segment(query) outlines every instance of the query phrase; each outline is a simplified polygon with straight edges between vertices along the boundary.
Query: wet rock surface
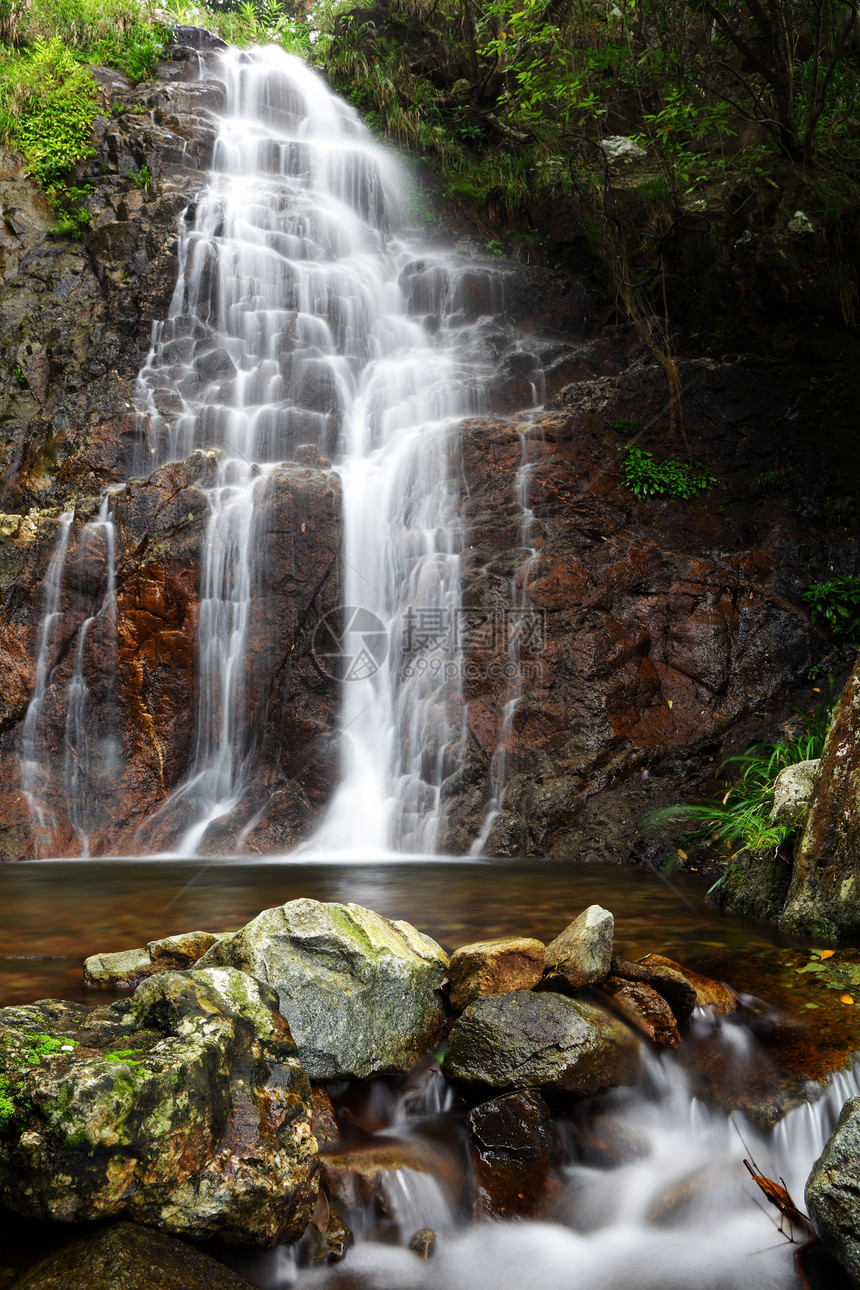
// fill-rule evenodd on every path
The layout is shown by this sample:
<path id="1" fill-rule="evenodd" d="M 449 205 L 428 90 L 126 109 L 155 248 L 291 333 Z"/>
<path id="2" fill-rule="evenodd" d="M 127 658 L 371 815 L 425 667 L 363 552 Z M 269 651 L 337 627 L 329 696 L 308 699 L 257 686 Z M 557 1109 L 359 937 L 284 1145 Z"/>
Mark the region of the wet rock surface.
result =
<path id="1" fill-rule="evenodd" d="M 573 989 L 601 982 L 608 974 L 612 957 L 614 918 L 610 912 L 597 905 L 592 905 L 585 910 L 556 938 L 546 948 L 546 963 Z"/>
<path id="2" fill-rule="evenodd" d="M 133 480 L 111 500 L 115 529 L 115 614 L 102 612 L 110 573 L 104 537 L 87 524 L 95 515 L 94 502 L 80 508 L 72 527 L 61 589 L 59 617 L 46 660 L 51 675 L 35 734 L 39 768 L 34 789 L 43 822 L 33 829 L 20 775 L 21 726 L 33 686 L 46 572 L 57 533 L 58 511 L 32 513 L 13 535 L 0 533 L 0 594 L 13 618 L 1 636 L 10 668 L 2 688 L 6 711 L 0 734 L 0 855 L 8 859 L 79 852 L 84 833 L 93 851 L 124 854 L 169 847 L 194 818 L 190 804 L 170 801 L 193 763 L 200 560 L 209 510 L 203 490 L 213 479 L 219 454 L 198 452 L 185 461 L 163 466 L 147 479 Z M 264 728 L 257 768 L 235 813 L 221 822 L 214 850 L 234 850 L 241 831 L 248 850 L 269 850 L 274 837 L 286 845 L 299 840 L 331 792 L 337 772 L 335 724 L 337 685 L 314 665 L 310 643 L 314 623 L 337 604 L 340 531 L 340 484 L 331 472 L 288 465 L 269 475 L 260 503 L 257 539 L 273 569 L 267 596 L 256 603 L 248 631 L 249 673 L 258 678 L 244 716 L 249 730 Z M 83 670 L 91 714 L 81 745 L 69 756 L 67 723 L 70 687 L 83 623 L 95 616 L 87 631 Z"/>
<path id="3" fill-rule="evenodd" d="M 601 986 L 601 992 L 607 997 L 616 1012 L 659 1047 L 677 1048 L 681 1041 L 677 1021 L 668 1004 L 656 990 L 646 984 L 633 982 L 610 976 Z"/>
<path id="4" fill-rule="evenodd" d="M 543 976 L 545 964 L 545 951 L 542 943 L 532 938 L 520 937 L 505 937 L 475 943 L 460 947 L 452 954 L 448 970 L 450 1003 L 455 1010 L 461 1011 L 479 996 L 533 988 Z"/>
<path id="5" fill-rule="evenodd" d="M 230 965 L 251 973 L 278 992 L 281 1010 L 289 1023 L 303 1066 L 312 1079 L 361 1078 L 376 1074 L 409 1070 L 443 1035 L 444 1008 L 438 987 L 445 976 L 448 959 L 441 947 L 407 923 L 390 921 L 355 904 L 322 903 L 302 898 L 262 913 L 243 929 L 222 939 L 200 960 L 200 967 Z"/>
<path id="6" fill-rule="evenodd" d="M 810 1216 L 825 1247 L 851 1275 L 855 1282 L 860 1281 L 860 1184 L 857 1179 L 860 1168 L 860 1098 L 854 1096 L 845 1103 L 837 1124 L 807 1182 L 805 1198 Z"/>
<path id="7" fill-rule="evenodd" d="M 458 771 L 442 786 L 448 821 L 442 847 L 451 852 L 467 850 L 487 803 L 487 767 L 504 747 L 507 786 L 485 848 L 490 855 L 543 855 L 594 863 L 646 856 L 654 843 L 636 831 L 641 813 L 663 803 L 687 800 L 713 780 L 726 753 L 741 750 L 779 725 L 793 699 L 808 708 L 816 700 L 805 674 L 811 662 L 843 668 L 801 604 L 809 541 L 830 563 L 853 569 L 857 555 L 852 525 L 835 532 L 810 518 L 815 508 L 801 496 L 801 477 L 811 486 L 829 468 L 813 464 L 813 414 L 805 375 L 792 368 L 697 360 L 681 364 L 693 453 L 720 481 L 710 496 L 689 503 L 676 498 L 638 500 L 622 485 L 619 451 L 631 443 L 656 457 L 689 460 L 683 442 L 665 429 L 665 380 L 657 367 L 629 352 L 618 371 L 619 339 L 605 337 L 607 375 L 582 370 L 542 415 L 467 421 L 462 439 L 467 544 L 461 559 L 464 603 L 485 627 L 467 650 L 464 692 L 469 725 Z M 513 658 L 501 635 L 515 598 L 527 600 L 541 620 L 534 638 L 521 640 L 511 682 L 503 669 Z M 791 483 L 783 495 L 758 496 L 755 484 L 769 457 L 781 462 Z M 531 514 L 524 528 L 516 481 L 519 474 Z M 626 420 L 639 429 L 630 440 L 610 427 Z M 519 699 L 508 729 L 503 709 L 516 695 Z M 487 621 L 498 625 L 498 640 L 489 643 Z"/>
<path id="8" fill-rule="evenodd" d="M 443 1069 L 448 1076 L 466 1084 L 506 1090 L 536 1087 L 560 1093 L 584 1095 L 636 1081 L 639 1065 L 639 1045 L 629 1030 L 619 1021 L 592 1003 L 552 993 L 513 992 L 509 994 L 483 997 L 468 1007 L 451 1031 Z"/>
<path id="9" fill-rule="evenodd" d="M 219 938 L 219 934 L 196 931 L 158 939 L 148 943 L 144 948 L 89 956 L 84 963 L 83 972 L 84 984 L 98 988 L 131 988 L 147 977 L 165 970 L 190 968 Z"/>
<path id="10" fill-rule="evenodd" d="M 206 1254 L 185 1243 L 158 1232 L 122 1222 L 74 1241 L 36 1263 L 10 1284 L 9 1290 L 154 1290 L 155 1285 L 161 1290 L 250 1290 L 250 1283 Z"/>
<path id="11" fill-rule="evenodd" d="M 551 1168 L 560 1158 L 561 1148 L 546 1102 L 534 1089 L 510 1094 L 478 1105 L 468 1115 L 475 1196 L 472 1209 L 476 1218 L 535 1217 L 544 1211 L 559 1188 Z"/>
<path id="12" fill-rule="evenodd" d="M 6 1203 L 24 1215 L 73 1222 L 124 1215 L 174 1234 L 253 1244 L 297 1238 L 314 1210 L 318 1172 L 317 1146 L 311 1130 L 310 1089 L 272 991 L 232 968 L 188 972 L 167 972 L 143 982 L 131 1000 L 96 1009 L 54 1000 L 0 1011 L 0 1057 L 8 1113 L 0 1126 L 3 1148 L 0 1170 Z"/>
<path id="13" fill-rule="evenodd" d="M 790 931 L 815 935 L 857 937 L 860 933 L 860 865 L 858 843 L 860 839 L 860 661 L 859 657 L 842 693 L 830 727 L 808 806 L 804 829 L 795 856 L 791 880 L 780 922 Z"/>

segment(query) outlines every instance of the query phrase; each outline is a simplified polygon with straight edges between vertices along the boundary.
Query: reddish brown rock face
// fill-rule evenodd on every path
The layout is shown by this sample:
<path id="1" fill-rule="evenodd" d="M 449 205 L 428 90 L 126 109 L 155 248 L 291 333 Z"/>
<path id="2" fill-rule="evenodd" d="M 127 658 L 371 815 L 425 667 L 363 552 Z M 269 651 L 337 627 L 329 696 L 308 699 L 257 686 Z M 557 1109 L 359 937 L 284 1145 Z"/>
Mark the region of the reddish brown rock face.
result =
<path id="1" fill-rule="evenodd" d="M 200 555 L 209 511 L 203 490 L 217 466 L 217 455 L 197 453 L 185 463 L 171 463 L 146 480 L 132 482 L 112 499 L 116 544 L 116 616 L 95 622 L 87 634 L 83 671 L 89 692 L 91 766 L 80 768 L 89 814 L 90 847 L 94 854 L 130 854 L 173 846 L 181 820 L 171 816 L 161 827 L 147 821 L 188 773 L 193 757 Z M 211 844 L 216 851 L 234 850 L 239 832 L 257 815 L 246 845 L 253 849 L 287 849 L 302 838 L 332 789 L 336 762 L 334 739 L 337 686 L 314 667 L 309 647 L 315 621 L 338 603 L 339 485 L 330 471 L 285 467 L 272 476 L 260 508 L 259 557 L 267 589 L 258 596 L 249 633 L 248 670 L 254 680 L 247 719 L 250 740 L 259 729 L 257 764 L 245 798 Z M 68 713 L 69 686 L 82 624 L 102 603 L 107 575 L 105 542 L 76 520 L 66 562 L 52 675 L 39 725 L 40 795 L 48 822 L 42 830 L 31 828 L 17 756 L 29 692 L 14 673 L 4 692 L 10 733 L 2 757 L 0 846 L 9 859 L 31 854 L 77 854 L 81 845 L 69 812 Z M 5 567 L 27 571 L 30 579 L 29 657 L 37 655 L 45 567 L 56 533 L 56 520 L 39 519 L 36 533 L 4 541 Z M 109 769 L 98 751 L 109 740 L 116 754 Z M 13 647 L 21 636 L 9 633 Z"/>
<path id="2" fill-rule="evenodd" d="M 704 499 L 638 499 L 623 485 L 618 450 L 627 441 L 609 428 L 611 421 L 634 413 L 643 426 L 660 413 L 665 392 L 658 369 L 634 366 L 619 376 L 581 382 L 564 390 L 562 410 L 507 421 L 477 420 L 465 424 L 462 445 L 468 543 L 462 559 L 463 603 L 501 618 L 523 596 L 545 623 L 544 639 L 521 650 L 515 682 L 497 676 L 510 654 L 473 649 L 467 660 L 468 741 L 462 750 L 466 771 L 450 781 L 444 851 L 468 848 L 487 808 L 487 768 L 503 754 L 506 790 L 485 847 L 489 854 L 545 855 L 585 862 L 624 860 L 637 851 L 636 821 L 645 810 L 667 801 L 683 801 L 715 775 L 733 737 L 750 744 L 758 733 L 748 714 L 777 709 L 802 682 L 810 650 L 819 648 L 804 610 L 785 592 L 803 585 L 803 534 L 786 504 L 729 515 L 721 496 L 737 485 L 745 441 L 735 427 L 736 405 L 722 393 L 738 379 L 742 398 L 758 399 L 745 374 L 705 363 L 689 363 L 684 378 L 697 387 L 699 425 L 693 444 L 721 480 L 721 488 Z M 640 436 L 639 445 L 659 458 L 686 456 L 665 430 Z M 533 516 L 524 535 L 515 484 L 517 468 L 528 462 L 527 501 Z M 519 696 L 509 727 L 503 721 L 504 705 Z"/>

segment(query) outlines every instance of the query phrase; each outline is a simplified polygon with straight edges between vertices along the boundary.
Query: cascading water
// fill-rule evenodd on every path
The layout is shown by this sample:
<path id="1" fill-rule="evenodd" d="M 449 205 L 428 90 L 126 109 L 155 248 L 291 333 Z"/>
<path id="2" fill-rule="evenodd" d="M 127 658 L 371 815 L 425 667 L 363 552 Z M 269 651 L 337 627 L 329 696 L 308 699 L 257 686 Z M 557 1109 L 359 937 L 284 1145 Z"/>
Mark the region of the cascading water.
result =
<path id="1" fill-rule="evenodd" d="M 400 176 L 388 154 L 373 145 L 354 111 L 331 95 L 314 73 L 279 49 L 224 54 L 220 70 L 227 84 L 227 103 L 215 152 L 215 179 L 199 200 L 180 248 L 180 274 L 169 317 L 159 329 L 140 382 L 147 424 L 138 469 L 203 448 L 222 450 L 217 480 L 208 490 L 210 513 L 204 556 L 198 647 L 199 691 L 195 756 L 187 777 L 140 835 L 144 850 L 155 828 L 176 838 L 171 850 L 188 855 L 203 846 L 208 826 L 234 809 L 244 795 L 255 736 L 246 719 L 247 670 L 245 646 L 253 587 L 266 577 L 255 565 L 255 510 L 271 468 L 308 442 L 335 461 L 344 496 L 343 621 L 334 629 L 344 665 L 341 784 L 312 845 L 319 851 L 432 851 L 439 822 L 443 760 L 461 721 L 457 669 L 446 665 L 445 642 L 454 626 L 458 602 L 458 489 L 450 467 L 452 435 L 460 417 L 483 408 L 483 389 L 491 375 L 464 302 L 463 280 L 477 275 L 441 253 L 419 259 L 417 242 L 403 230 L 397 195 Z M 478 277 L 489 307 L 501 305 L 499 273 L 488 266 Z M 417 614 L 436 634 L 404 641 L 404 624 Z"/>
<path id="2" fill-rule="evenodd" d="M 714 1290 L 791 1290 L 799 1284 L 793 1256 L 797 1248 L 778 1232 L 776 1210 L 769 1211 L 742 1162 L 751 1155 L 769 1178 L 784 1177 L 791 1195 L 802 1204 L 805 1178 L 833 1128 L 845 1098 L 860 1091 L 860 1067 L 833 1076 L 820 1100 L 790 1110 L 773 1132 L 762 1130 L 737 1111 L 731 1117 L 697 1100 L 674 1054 L 645 1052 L 643 1077 L 634 1089 L 617 1089 L 594 1104 L 558 1122 L 565 1146 L 560 1188 L 543 1222 L 475 1223 L 445 1203 L 439 1184 L 408 1169 L 389 1175 L 384 1186 L 385 1240 L 364 1213 L 357 1213 L 357 1243 L 342 1266 L 312 1267 L 262 1261 L 252 1270 L 255 1283 L 267 1290 L 341 1290 L 366 1283 L 376 1290 L 439 1290 Z M 693 1019 L 693 1028 L 724 1031 L 724 1040 L 755 1043 L 739 1025 L 718 1020 L 702 1009 Z M 439 1238 L 431 1261 L 423 1264 L 408 1247 L 413 1232 L 431 1227 Z M 413 1120 L 413 1132 L 421 1133 L 426 1107 Z M 403 1116 L 394 1110 L 391 1121 L 404 1134 Z"/>

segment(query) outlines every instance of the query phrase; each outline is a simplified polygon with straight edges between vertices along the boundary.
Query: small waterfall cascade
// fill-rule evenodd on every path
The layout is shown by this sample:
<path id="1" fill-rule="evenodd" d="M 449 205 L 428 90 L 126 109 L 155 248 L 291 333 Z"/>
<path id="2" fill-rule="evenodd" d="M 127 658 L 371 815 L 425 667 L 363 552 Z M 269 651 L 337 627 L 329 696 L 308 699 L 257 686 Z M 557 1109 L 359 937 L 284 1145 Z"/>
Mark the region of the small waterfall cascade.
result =
<path id="1" fill-rule="evenodd" d="M 492 829 L 501 812 L 507 776 L 507 754 L 513 727 L 514 716 L 522 696 L 523 650 L 542 644 L 533 638 L 542 632 L 544 624 L 532 608 L 528 592 L 529 576 L 539 556 L 532 534 L 534 515 L 530 505 L 530 482 L 537 465 L 532 448 L 532 441 L 526 430 L 520 430 L 521 457 L 514 484 L 515 499 L 520 510 L 520 557 L 511 576 L 511 608 L 506 620 L 506 663 L 504 681 L 508 694 L 503 711 L 499 737 L 490 767 L 490 799 L 482 828 L 472 847 L 471 854 L 479 856 L 483 853 Z M 543 394 L 534 389 L 535 399 L 542 398 Z"/>
<path id="2" fill-rule="evenodd" d="M 115 531 L 111 508 L 112 489 L 103 495 L 96 517 L 83 526 L 77 540 L 75 562 L 69 568 L 69 544 L 75 513 L 69 512 L 60 515 L 58 535 L 45 577 L 46 603 L 39 644 L 34 691 L 24 719 L 21 758 L 22 786 L 33 822 L 36 855 L 43 857 L 56 853 L 57 838 L 69 836 L 81 857 L 90 855 L 91 840 L 109 808 L 111 791 L 119 766 L 119 752 L 102 719 L 114 701 L 114 668 L 99 667 L 98 694 L 92 693 L 87 664 L 94 657 L 116 659 L 116 606 Z M 64 711 L 61 748 L 49 746 L 46 734 L 47 708 L 57 706 Z M 72 669 L 60 667 L 71 651 Z M 80 602 L 86 606 L 81 617 Z"/>
<path id="3" fill-rule="evenodd" d="M 822 1097 L 789 1111 L 772 1131 L 759 1128 L 740 1112 L 727 1113 L 698 1099 L 674 1054 L 645 1049 L 641 1081 L 633 1088 L 613 1090 L 596 1105 L 587 1103 L 555 1120 L 562 1144 L 560 1184 L 543 1220 L 524 1222 L 473 1223 L 470 1209 L 447 1203 L 436 1179 L 405 1168 L 385 1176 L 384 1204 L 374 1226 L 363 1212 L 356 1214 L 356 1244 L 342 1265 L 279 1268 L 275 1262 L 255 1269 L 255 1282 L 269 1290 L 341 1290 L 358 1283 L 392 1288 L 407 1284 L 426 1290 L 516 1290 L 527 1285 L 549 1290 L 688 1290 L 791 1290 L 798 1284 L 793 1245 L 778 1233 L 778 1215 L 766 1205 L 743 1163 L 751 1155 L 766 1177 L 783 1179 L 802 1209 L 804 1183 L 834 1126 L 844 1099 L 860 1090 L 860 1066 L 832 1076 Z M 438 1238 L 432 1259 L 423 1264 L 408 1247 L 412 1235 L 421 1228 L 433 1228 Z M 706 1008 L 695 1015 L 693 1026 L 743 1031 L 743 1027 L 714 1018 Z M 412 1124 L 416 1143 L 427 1130 L 427 1107 L 422 1106 Z M 405 1131 L 402 1109 L 391 1112 L 401 1137 Z M 439 1129 L 429 1129 L 429 1142 L 440 1142 Z M 744 1033 L 735 1037 L 739 1044 L 756 1042 Z"/>
<path id="4" fill-rule="evenodd" d="M 150 835 L 171 836 L 178 855 L 203 850 L 209 825 L 229 815 L 245 794 L 257 736 L 247 717 L 247 689 L 267 679 L 248 675 L 246 643 L 251 602 L 267 578 L 258 563 L 257 514 L 271 471 L 307 443 L 335 464 L 344 498 L 343 618 L 332 628 L 342 674 L 342 782 L 311 846 L 324 851 L 432 851 L 439 822 L 445 755 L 462 723 L 458 669 L 451 665 L 450 642 L 458 610 L 459 490 L 451 465 L 453 436 L 462 417 L 483 410 L 493 365 L 481 345 L 480 325 L 502 309 L 501 271 L 427 249 L 405 228 L 397 194 L 404 177 L 389 154 L 373 144 L 356 114 L 299 60 L 272 48 L 223 54 L 219 71 L 227 84 L 227 103 L 215 149 L 214 178 L 184 222 L 177 287 L 167 320 L 159 325 L 138 389 L 145 412 L 136 468 L 140 473 L 200 448 L 220 450 L 217 480 L 207 491 L 210 513 L 204 555 L 198 645 L 199 689 L 195 751 L 188 775 L 140 835 L 143 851 Z"/>
<path id="5" fill-rule="evenodd" d="M 50 764 L 41 745 L 40 720 L 53 668 L 58 658 L 62 581 L 74 512 L 64 512 L 59 516 L 57 540 L 47 568 L 44 584 L 45 601 L 35 671 L 34 690 L 24 719 L 21 758 L 22 789 L 26 798 L 33 826 L 37 855 L 45 855 L 55 834 L 55 821 L 47 800 L 47 780 Z"/>

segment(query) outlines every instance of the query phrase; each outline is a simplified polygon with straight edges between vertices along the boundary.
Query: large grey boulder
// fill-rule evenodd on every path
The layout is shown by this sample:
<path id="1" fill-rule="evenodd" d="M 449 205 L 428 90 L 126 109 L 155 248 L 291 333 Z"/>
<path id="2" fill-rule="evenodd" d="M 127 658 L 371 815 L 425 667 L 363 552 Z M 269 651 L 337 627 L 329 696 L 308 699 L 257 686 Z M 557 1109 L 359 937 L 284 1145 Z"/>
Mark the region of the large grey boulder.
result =
<path id="1" fill-rule="evenodd" d="M 0 1010 L 0 1186 L 5 1204 L 21 1214 L 67 1222 L 125 1216 L 174 1234 L 239 1243 L 266 1244 L 298 1238 L 312 1215 L 318 1188 L 319 1155 L 312 1131 L 310 1087 L 272 991 L 245 974 L 230 968 L 165 972 L 142 983 L 131 1000 L 95 1008 L 54 1000 Z"/>
<path id="2" fill-rule="evenodd" d="M 812 1170 L 805 1189 L 805 1197 L 808 1212 L 825 1248 L 842 1264 L 856 1282 L 860 1282 L 860 1097 L 853 1097 L 845 1103 L 836 1126 L 821 1155 Z"/>
<path id="3" fill-rule="evenodd" d="M 302 1065 L 312 1079 L 362 1078 L 377 1074 L 406 1071 L 438 1042 L 443 1031 L 444 1007 L 438 988 L 446 973 L 448 958 L 441 946 L 404 921 L 391 921 L 356 904 L 322 903 L 304 897 L 263 912 L 243 928 L 219 941 L 203 956 L 198 966 L 231 965 L 247 972 L 274 988 L 296 1043 Z"/>
<path id="4" fill-rule="evenodd" d="M 546 948 L 545 955 L 546 965 L 556 970 L 573 989 L 603 981 L 609 973 L 611 961 L 614 930 L 614 918 L 611 912 L 596 904 L 588 907 L 554 940 Z"/>
<path id="5" fill-rule="evenodd" d="M 558 994 L 519 991 L 506 994 L 483 996 L 468 1007 L 452 1029 L 444 1062 L 445 1073 L 452 1078 L 498 1090 L 538 1087 L 585 1095 L 614 1086 L 635 1083 L 639 1068 L 639 1042 L 624 1024 L 594 1004 Z"/>

